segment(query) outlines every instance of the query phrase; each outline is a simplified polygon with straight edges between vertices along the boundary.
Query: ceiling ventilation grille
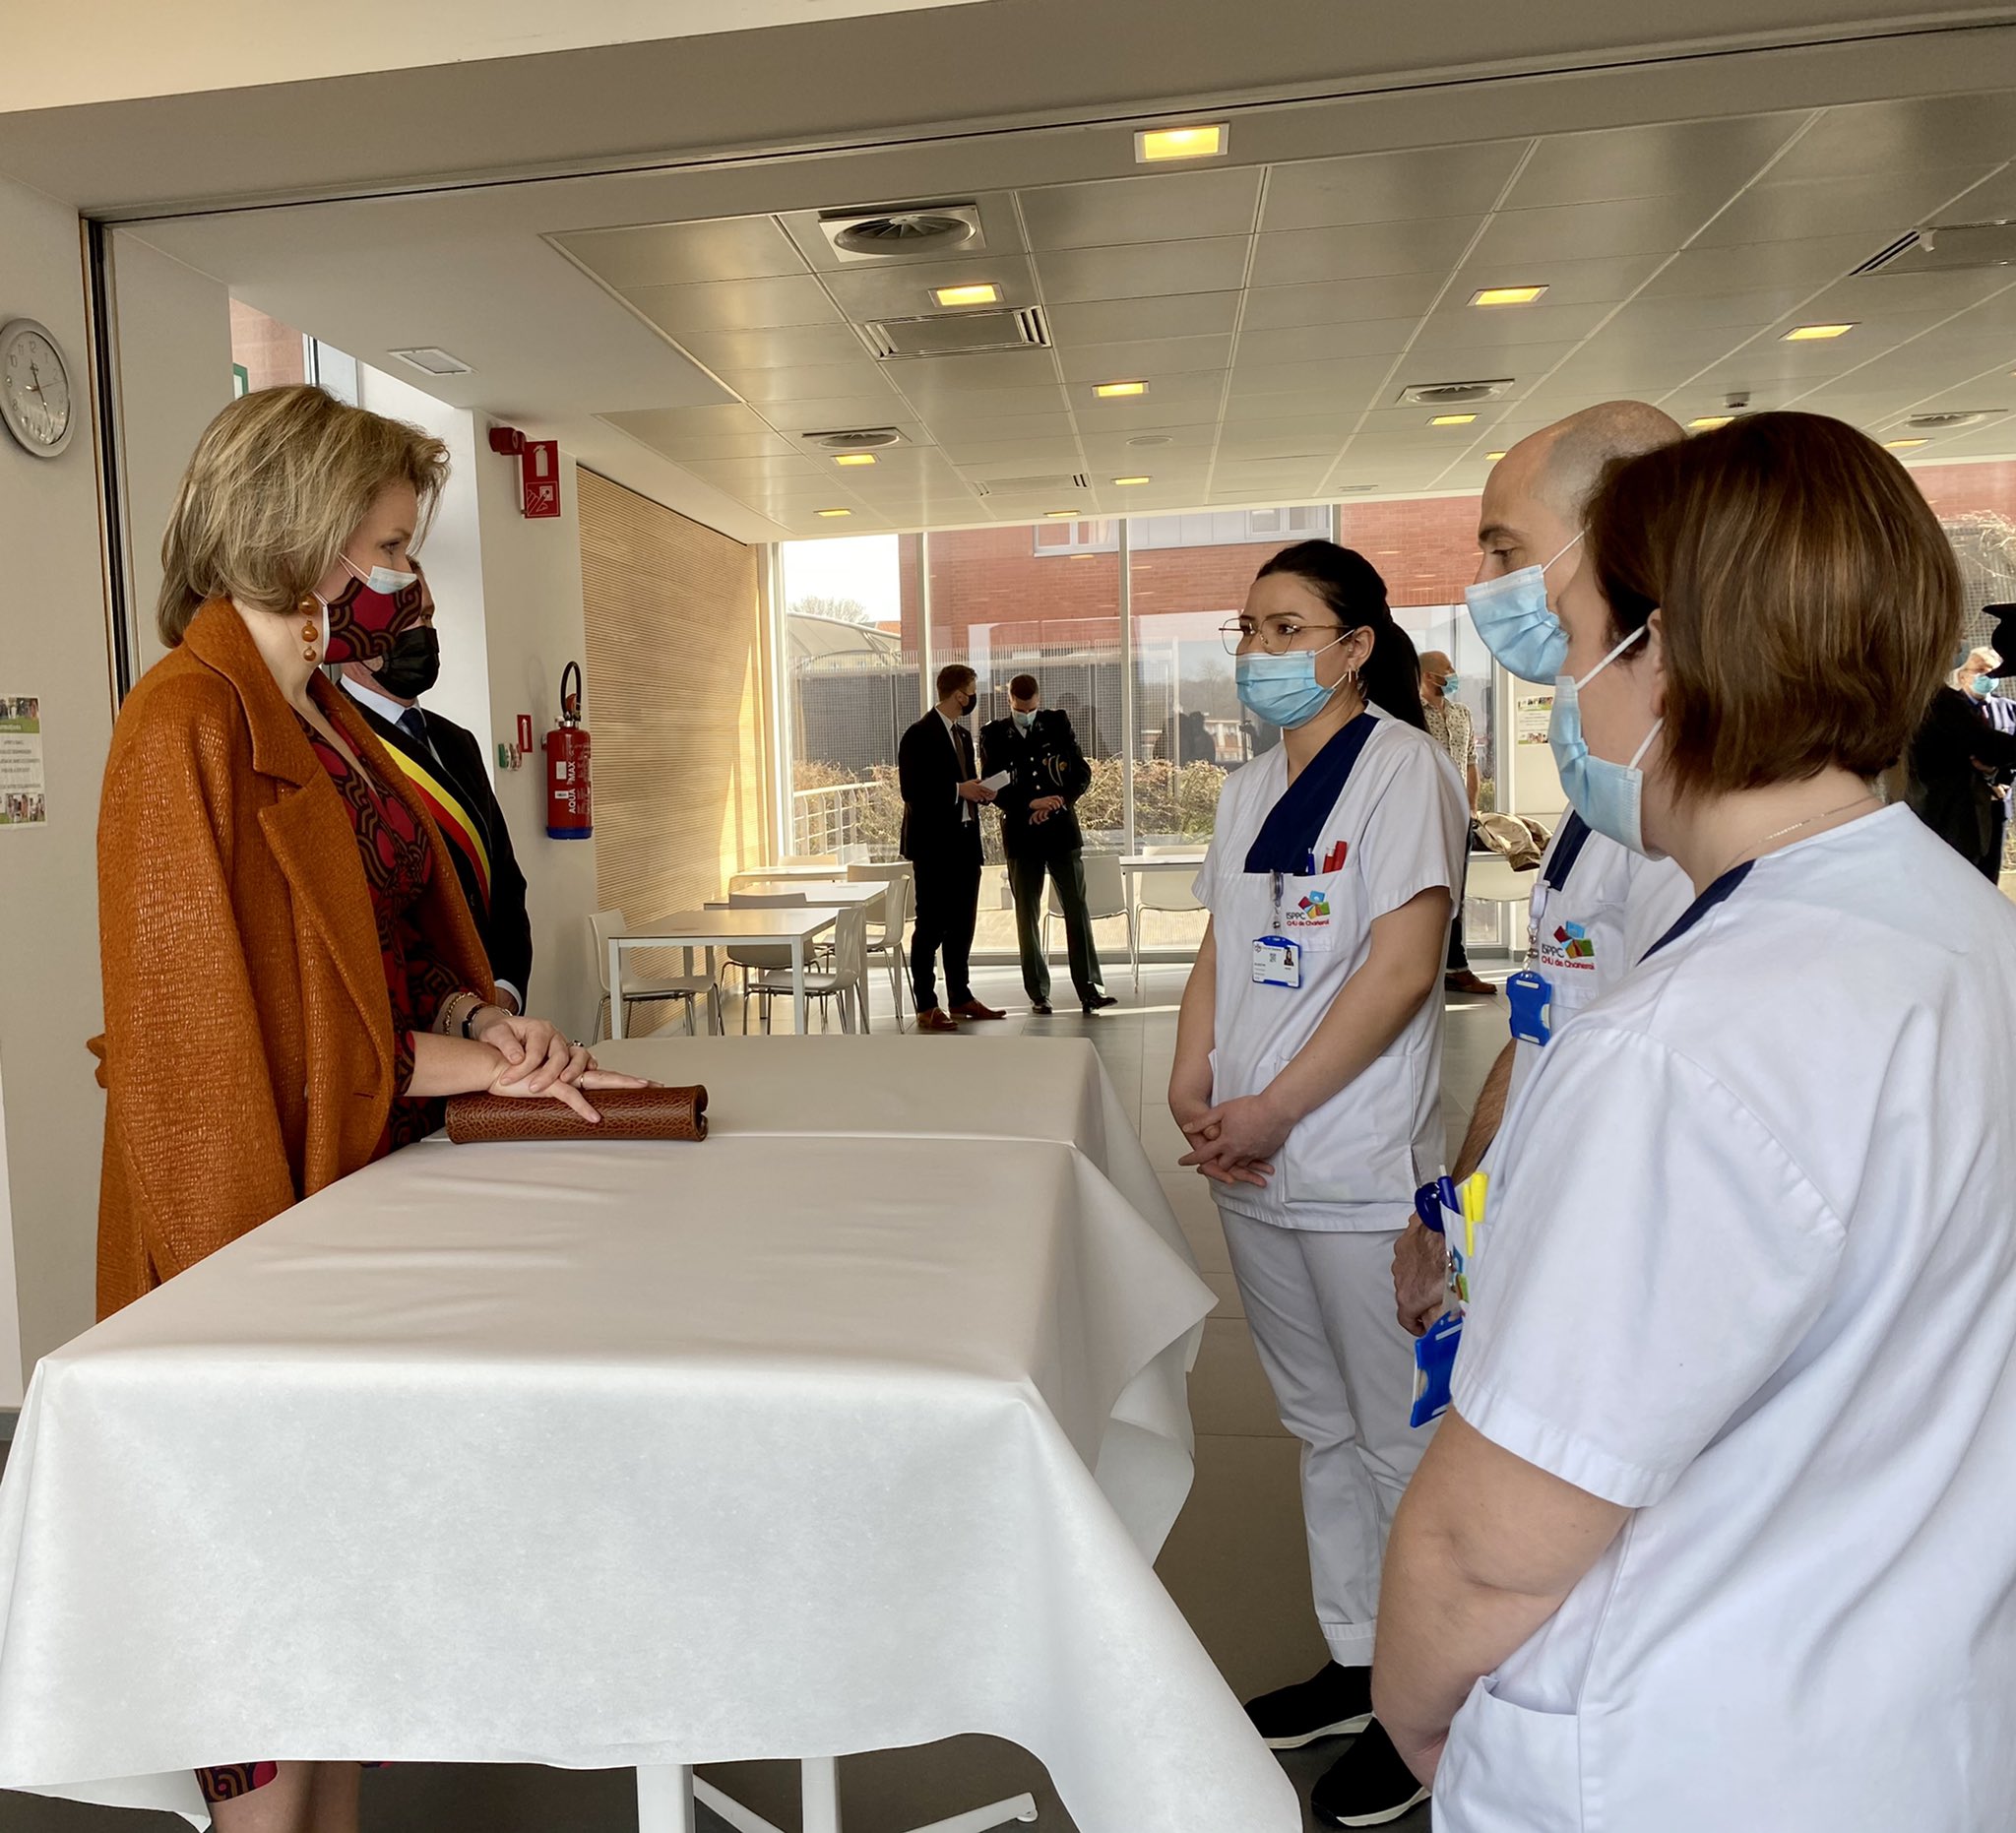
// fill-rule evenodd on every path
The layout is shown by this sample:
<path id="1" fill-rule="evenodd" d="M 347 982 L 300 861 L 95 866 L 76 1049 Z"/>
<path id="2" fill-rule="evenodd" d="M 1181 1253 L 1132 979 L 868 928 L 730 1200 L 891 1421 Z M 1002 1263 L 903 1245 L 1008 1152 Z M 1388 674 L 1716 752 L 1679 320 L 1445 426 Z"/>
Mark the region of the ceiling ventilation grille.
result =
<path id="1" fill-rule="evenodd" d="M 1993 410 L 1928 411 L 1910 415 L 1906 423 L 1913 429 L 1924 431 L 1948 431 L 1981 424 L 1992 417 Z"/>
<path id="2" fill-rule="evenodd" d="M 820 228 L 838 259 L 845 263 L 883 262 L 927 256 L 941 257 L 977 252 L 986 246 L 977 204 L 957 203 L 878 207 L 831 213 L 820 218 Z"/>
<path id="3" fill-rule="evenodd" d="M 1853 271 L 1855 276 L 1882 273 L 1914 273 L 1986 269 L 2016 266 L 2016 221 L 1988 221 L 1925 225 L 1903 235 Z"/>
<path id="4" fill-rule="evenodd" d="M 1500 379 L 1409 385 L 1402 390 L 1399 399 L 1400 404 L 1429 407 L 1459 406 L 1498 398 L 1515 385 L 1513 377 Z"/>
<path id="5" fill-rule="evenodd" d="M 1050 334 L 1040 309 L 1030 307 L 1012 310 L 959 313 L 874 320 L 860 327 L 875 355 L 882 360 L 953 356 L 1050 348 Z"/>

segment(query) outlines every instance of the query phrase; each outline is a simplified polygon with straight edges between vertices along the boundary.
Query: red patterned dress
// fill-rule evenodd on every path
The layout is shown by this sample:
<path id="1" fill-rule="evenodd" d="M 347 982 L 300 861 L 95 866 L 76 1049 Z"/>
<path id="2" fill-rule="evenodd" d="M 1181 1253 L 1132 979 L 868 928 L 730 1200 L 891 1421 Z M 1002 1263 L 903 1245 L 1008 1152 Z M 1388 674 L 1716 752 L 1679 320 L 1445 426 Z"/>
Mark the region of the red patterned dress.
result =
<path id="1" fill-rule="evenodd" d="M 414 1063 L 413 1035 L 430 1029 L 442 1002 L 461 985 L 440 962 L 413 918 L 413 909 L 434 872 L 432 853 L 423 830 L 408 806 L 366 771 L 356 769 L 304 720 L 301 727 L 349 814 L 373 907 L 396 1034 L 396 1087 L 410 1087 Z M 401 1095 L 393 1101 L 376 1158 L 427 1135 L 442 1123 L 442 1103 Z M 232 1800 L 265 1786 L 278 1775 L 275 1761 L 202 1767 L 196 1772 L 207 1802 Z M 311 678 L 310 691 L 332 726 L 342 729 L 332 704 L 336 693 L 319 674 Z"/>

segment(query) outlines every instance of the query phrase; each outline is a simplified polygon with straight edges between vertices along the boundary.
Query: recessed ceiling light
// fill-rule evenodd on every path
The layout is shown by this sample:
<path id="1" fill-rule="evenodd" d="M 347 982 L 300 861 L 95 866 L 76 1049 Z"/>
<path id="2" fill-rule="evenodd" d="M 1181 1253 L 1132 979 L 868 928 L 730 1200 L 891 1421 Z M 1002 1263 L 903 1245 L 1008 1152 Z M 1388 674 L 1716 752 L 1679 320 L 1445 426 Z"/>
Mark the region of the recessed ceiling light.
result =
<path id="1" fill-rule="evenodd" d="M 1116 477 L 1111 480 L 1115 486 L 1129 486 L 1147 484 L 1153 480 L 1149 475 L 1130 475 Z"/>
<path id="2" fill-rule="evenodd" d="M 823 519 L 843 518 L 850 517 L 853 512 L 847 508 L 827 508 L 816 512 L 817 516 Z"/>
<path id="3" fill-rule="evenodd" d="M 1228 125 L 1222 124 L 1141 131 L 1135 135 L 1135 156 L 1138 162 L 1157 162 L 1217 157 L 1225 154 L 1228 146 Z"/>
<path id="4" fill-rule="evenodd" d="M 1855 322 L 1796 326 L 1785 334 L 1782 341 L 1795 342 L 1832 340 L 1843 336 L 1856 327 Z"/>
<path id="5" fill-rule="evenodd" d="M 1147 393 L 1148 384 L 1144 381 L 1116 381 L 1094 386 L 1095 397 L 1102 399 L 1137 397 Z"/>
<path id="6" fill-rule="evenodd" d="M 1063 509 L 1044 512 L 1046 519 L 1074 519 L 1079 515 L 1077 511 L 1070 509 Z"/>
<path id="7" fill-rule="evenodd" d="M 1505 450 L 1486 452 L 1485 457 L 1487 462 L 1496 462 L 1503 459 L 1506 455 Z"/>
<path id="8" fill-rule="evenodd" d="M 1734 416 L 1731 415 L 1713 415 L 1694 418 L 1687 423 L 1690 430 L 1701 431 L 1715 430 L 1730 424 Z"/>
<path id="9" fill-rule="evenodd" d="M 870 467 L 876 465 L 877 461 L 876 455 L 872 453 L 849 453 L 836 456 L 834 463 L 841 467 Z"/>
<path id="10" fill-rule="evenodd" d="M 1440 414 L 1431 417 L 1429 424 L 1433 426 L 1456 426 L 1474 423 L 1478 418 L 1478 413 L 1462 413 Z"/>
<path id="11" fill-rule="evenodd" d="M 1524 305 L 1534 303 L 1547 290 L 1547 284 L 1536 284 L 1481 288 L 1474 293 L 1470 302 L 1475 306 L 1486 307 Z"/>
<path id="12" fill-rule="evenodd" d="M 1917 448 L 1929 442 L 1923 438 L 1902 438 L 1884 442 L 1887 450 L 1899 450 Z"/>
<path id="13" fill-rule="evenodd" d="M 932 295 L 938 305 L 945 307 L 958 307 L 997 304 L 1001 297 L 1000 287 L 991 282 L 935 288 Z"/>

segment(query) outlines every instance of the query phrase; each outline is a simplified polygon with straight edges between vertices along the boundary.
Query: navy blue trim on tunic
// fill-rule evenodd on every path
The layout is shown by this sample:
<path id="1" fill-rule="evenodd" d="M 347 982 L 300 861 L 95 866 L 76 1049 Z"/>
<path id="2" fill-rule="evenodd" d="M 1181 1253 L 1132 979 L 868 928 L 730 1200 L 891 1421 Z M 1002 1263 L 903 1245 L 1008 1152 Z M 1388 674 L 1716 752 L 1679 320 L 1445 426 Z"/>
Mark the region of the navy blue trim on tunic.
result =
<path id="1" fill-rule="evenodd" d="M 1644 959 L 1648 960 L 1694 927 L 1715 908 L 1729 899 L 1749 874 L 1755 861 L 1742 862 L 1725 873 L 1702 892 L 1672 925 L 1647 953 Z"/>
<path id="2" fill-rule="evenodd" d="M 1291 785 L 1270 811 L 1250 847 L 1244 864 L 1245 872 L 1305 876 L 1314 873 L 1313 849 L 1378 721 L 1368 712 L 1358 715 L 1338 731 Z"/>

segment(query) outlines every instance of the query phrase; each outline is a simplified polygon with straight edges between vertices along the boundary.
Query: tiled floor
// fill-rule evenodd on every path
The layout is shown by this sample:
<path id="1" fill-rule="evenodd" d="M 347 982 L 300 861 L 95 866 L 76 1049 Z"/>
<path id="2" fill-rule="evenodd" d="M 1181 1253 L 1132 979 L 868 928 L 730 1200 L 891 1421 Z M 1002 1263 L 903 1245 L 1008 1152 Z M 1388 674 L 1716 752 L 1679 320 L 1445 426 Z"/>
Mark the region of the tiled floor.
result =
<path id="1" fill-rule="evenodd" d="M 1207 1326 L 1190 1393 L 1198 1436 L 1196 1486 L 1160 1561 L 1160 1574 L 1234 1690 L 1242 1695 L 1306 1675 L 1324 1657 L 1310 1612 L 1293 1443 L 1282 1430 L 1244 1324 L 1215 1208 L 1202 1181 L 1174 1167 L 1183 1146 L 1164 1104 L 1184 970 L 1146 970 L 1139 999 L 1116 975 L 1124 1005 L 1085 1019 L 1063 984 L 1058 1017 L 1028 1018 L 1016 972 L 990 969 L 976 977 L 976 995 L 1017 1015 L 1005 1025 L 973 1028 L 976 1043 L 999 1032 L 1091 1037 L 1144 1140 L 1221 1305 Z M 636 1823 L 630 1772 L 562 1772 L 536 1768 L 417 1765 L 366 1774 L 364 1833 L 627 1833 Z M 897 1833 L 1028 1788 L 1040 1802 L 1039 1828 L 1064 1833 L 1072 1826 L 1040 1765 L 1016 1747 L 985 1738 L 961 1738 L 920 1749 L 851 1757 L 841 1768 L 845 1814 L 853 1833 Z M 1504 1032 L 1499 1001 L 1450 1001 L 1443 1107 L 1454 1140 Z M 181 1820 L 0 1794 L 0 1833 L 172 1833 Z M 766 1762 L 708 1772 L 715 1781 L 788 1832 L 798 1823 L 793 1769 Z M 1343 1745 L 1326 1743 L 1284 1759 L 1304 1793 Z M 885 980 L 871 1021 L 878 1030 L 891 1025 Z M 1425 1806 L 1396 1825 L 1405 1833 L 1427 1833 Z M 917 1048 L 968 1047 L 952 1040 L 917 1039 Z M 706 1833 L 722 1833 L 723 1823 L 702 1811 Z"/>

